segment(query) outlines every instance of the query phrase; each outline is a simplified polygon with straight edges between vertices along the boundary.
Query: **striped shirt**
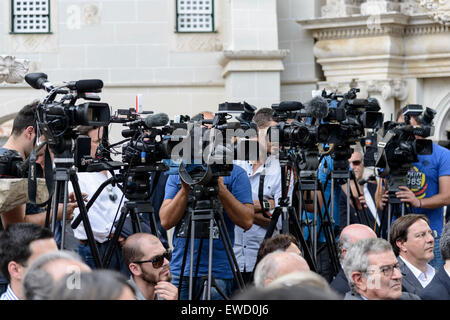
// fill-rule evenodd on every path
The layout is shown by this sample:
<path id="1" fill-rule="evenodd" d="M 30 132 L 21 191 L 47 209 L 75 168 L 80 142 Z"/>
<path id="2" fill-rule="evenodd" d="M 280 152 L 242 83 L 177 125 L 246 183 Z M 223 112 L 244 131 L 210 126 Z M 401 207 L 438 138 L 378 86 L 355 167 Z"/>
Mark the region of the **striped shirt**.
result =
<path id="1" fill-rule="evenodd" d="M 9 286 L 8 284 L 7 290 L 1 295 L 0 300 L 20 300 L 15 294 L 11 288 L 10 284 Z"/>

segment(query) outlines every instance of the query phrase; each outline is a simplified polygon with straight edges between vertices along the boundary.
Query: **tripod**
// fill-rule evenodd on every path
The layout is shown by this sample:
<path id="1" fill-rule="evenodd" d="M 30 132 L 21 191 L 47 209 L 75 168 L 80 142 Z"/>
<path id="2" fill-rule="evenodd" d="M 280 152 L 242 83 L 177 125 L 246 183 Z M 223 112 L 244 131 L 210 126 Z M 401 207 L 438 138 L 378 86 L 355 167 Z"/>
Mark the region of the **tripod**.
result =
<path id="1" fill-rule="evenodd" d="M 162 164 L 153 166 L 141 166 L 130 169 L 129 172 L 121 177 L 123 185 L 122 190 L 127 199 L 121 209 L 121 213 L 113 236 L 106 250 L 103 262 L 106 269 L 110 265 L 115 245 L 116 247 L 126 219 L 130 215 L 133 233 L 142 232 L 142 226 L 139 217 L 142 214 L 149 214 L 150 228 L 152 234 L 160 238 L 159 232 L 156 223 L 153 206 L 151 204 L 147 199 L 150 197 L 150 171 L 156 171 L 160 172 L 166 170 L 166 166 Z M 158 174 L 156 178 L 160 178 Z"/>
<path id="2" fill-rule="evenodd" d="M 106 250 L 102 261 L 105 268 L 109 267 L 114 249 L 117 244 L 127 216 L 131 216 L 131 220 L 133 233 L 142 232 L 142 227 L 139 218 L 139 214 L 150 214 L 150 232 L 159 238 L 158 230 L 156 226 L 156 222 L 153 208 L 147 200 L 142 200 L 149 195 L 149 171 L 154 170 L 163 170 L 166 168 L 157 166 L 153 167 L 137 167 L 134 169 L 130 169 L 128 173 L 116 176 L 113 169 L 121 165 L 121 163 L 109 162 L 106 163 L 96 164 L 90 167 L 91 171 L 98 171 L 109 170 L 113 176 L 102 183 L 90 200 L 86 206 L 89 209 L 106 186 L 110 184 L 117 184 L 124 194 L 134 202 L 128 200 L 124 202 L 115 232 Z M 81 217 L 79 215 L 71 225 L 73 229 L 76 229 L 81 221 Z M 131 174 L 131 179 L 126 178 Z M 121 182 L 124 186 L 119 185 Z"/>
<path id="3" fill-rule="evenodd" d="M 90 224 L 87 214 L 87 210 L 83 200 L 74 163 L 73 155 L 68 151 L 64 151 L 63 153 L 55 154 L 55 160 L 54 158 L 55 167 L 54 171 L 55 187 L 52 201 L 53 215 L 51 225 L 51 229 L 55 234 L 58 207 L 61 189 L 64 193 L 63 202 L 63 213 L 61 237 L 61 243 L 60 248 L 64 250 L 65 238 L 65 231 L 67 214 L 68 192 L 68 182 L 71 181 L 78 206 L 80 212 L 80 216 L 85 228 L 88 243 L 90 247 L 94 260 L 95 266 L 98 268 L 102 268 L 102 264 L 99 253 Z M 48 208 L 46 221 L 49 221 L 50 210 Z"/>
<path id="4" fill-rule="evenodd" d="M 387 218 L 387 240 L 390 241 L 390 228 L 392 217 L 395 216 L 397 217 L 405 215 L 406 208 L 405 203 L 401 202 L 396 196 L 396 192 L 400 191 L 399 186 L 407 186 L 407 174 L 411 166 L 410 164 L 404 164 L 397 168 L 391 168 L 391 171 L 387 179 L 388 187 L 388 195 Z"/>
<path id="5" fill-rule="evenodd" d="M 187 228 L 178 235 L 186 237 L 182 263 L 178 288 L 181 290 L 186 265 L 188 246 L 190 240 L 189 283 L 189 300 L 193 300 L 193 288 L 197 285 L 194 282 L 194 249 L 197 238 L 199 246 L 196 259 L 195 278 L 197 278 L 203 245 L 204 239 L 208 239 L 208 269 L 207 276 L 201 277 L 200 291 L 194 299 L 199 299 L 202 294 L 204 300 L 211 300 L 211 289 L 213 286 L 224 299 L 229 299 L 217 285 L 212 273 L 213 255 L 213 247 L 214 239 L 221 239 L 233 274 L 240 290 L 244 289 L 245 285 L 236 259 L 223 215 L 223 208 L 218 197 L 218 177 L 214 176 L 206 185 L 195 184 L 190 188 L 194 198 L 193 205 L 189 207 L 184 226 L 182 224 L 176 232 Z"/>
<path id="6" fill-rule="evenodd" d="M 326 244 L 333 269 L 334 274 L 337 274 L 339 270 L 339 262 L 333 227 L 333 220 L 330 216 L 326 202 L 324 191 L 321 182 L 318 177 L 317 171 L 319 166 L 319 158 L 317 150 L 303 150 L 301 154 L 301 160 L 299 163 L 300 176 L 299 191 L 299 209 L 302 214 L 307 202 L 311 203 L 310 192 L 313 192 L 313 196 L 314 212 L 312 224 L 308 221 L 308 225 L 310 230 L 310 236 L 314 261 L 317 261 L 318 248 L 317 243 L 318 237 L 321 233 L 323 231 L 325 238 Z M 318 210 L 317 195 L 321 196 L 323 202 L 324 210 Z M 303 199 L 303 192 L 306 192 L 306 200 Z M 320 219 L 320 227 L 317 231 L 317 224 Z"/>
<path id="7" fill-rule="evenodd" d="M 282 226 L 280 233 L 285 234 L 291 233 L 297 240 L 299 242 L 305 259 L 313 272 L 317 270 L 316 260 L 306 242 L 304 235 L 302 231 L 300 222 L 295 211 L 295 207 L 289 206 L 289 198 L 287 192 L 287 170 L 292 165 L 289 160 L 287 155 L 284 151 L 280 153 L 281 181 L 281 197 L 278 202 L 279 206 L 274 209 L 267 232 L 266 231 L 265 239 L 269 238 L 272 236 L 280 216 L 281 216 Z M 292 225 L 292 231 L 289 230 L 289 225 Z"/>

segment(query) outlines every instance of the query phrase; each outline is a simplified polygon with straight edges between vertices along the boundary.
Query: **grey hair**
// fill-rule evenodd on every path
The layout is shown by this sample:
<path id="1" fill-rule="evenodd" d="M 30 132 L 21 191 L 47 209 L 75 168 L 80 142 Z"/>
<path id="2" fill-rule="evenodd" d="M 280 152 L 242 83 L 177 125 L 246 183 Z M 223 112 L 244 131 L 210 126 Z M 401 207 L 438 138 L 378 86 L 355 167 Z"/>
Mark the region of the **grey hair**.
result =
<path id="1" fill-rule="evenodd" d="M 117 300 L 121 295 L 124 289 L 128 287 L 134 295 L 136 294 L 135 290 L 128 281 L 126 277 L 118 271 L 105 269 L 98 269 L 91 272 L 84 272 L 80 273 L 79 283 L 79 287 L 68 287 L 67 282 L 71 275 L 67 275 L 60 280 L 56 285 L 49 298 L 51 300 Z"/>
<path id="2" fill-rule="evenodd" d="M 369 239 L 364 239 L 359 241 L 352 245 L 350 249 L 346 254 L 343 260 L 343 269 L 345 274 L 347 278 L 351 289 L 354 291 L 356 290 L 356 286 L 351 276 L 352 272 L 357 271 L 363 272 L 367 271 L 370 265 L 369 262 L 368 255 L 372 253 L 382 253 L 388 251 L 392 251 L 392 247 L 390 243 L 384 239 L 378 238 L 373 238 Z"/>
<path id="3" fill-rule="evenodd" d="M 260 288 L 264 287 L 265 281 L 268 279 L 276 279 L 278 272 L 278 266 L 277 262 L 274 258 L 281 253 L 285 252 L 281 250 L 277 250 L 273 252 L 266 255 L 257 265 L 254 272 L 254 282 L 255 286 Z"/>
<path id="4" fill-rule="evenodd" d="M 448 222 L 444 227 L 442 233 L 441 232 L 440 245 L 440 249 L 441 255 L 444 261 L 446 260 L 450 260 L 450 222 Z"/>
<path id="5" fill-rule="evenodd" d="M 339 260 L 342 264 L 343 262 L 344 257 L 342 254 L 342 250 L 344 249 L 348 252 L 352 246 L 353 244 L 350 237 L 349 236 L 344 234 L 339 237 L 338 244 L 338 250 Z"/>
<path id="6" fill-rule="evenodd" d="M 63 259 L 66 260 L 72 260 L 82 262 L 81 256 L 71 251 L 62 250 L 60 251 L 55 251 L 47 253 L 37 258 L 31 265 L 25 273 L 22 285 L 23 294 L 26 300 L 44 300 L 48 299 L 54 286 L 54 281 L 52 276 L 47 271 L 43 269 L 44 266 L 51 262 Z"/>

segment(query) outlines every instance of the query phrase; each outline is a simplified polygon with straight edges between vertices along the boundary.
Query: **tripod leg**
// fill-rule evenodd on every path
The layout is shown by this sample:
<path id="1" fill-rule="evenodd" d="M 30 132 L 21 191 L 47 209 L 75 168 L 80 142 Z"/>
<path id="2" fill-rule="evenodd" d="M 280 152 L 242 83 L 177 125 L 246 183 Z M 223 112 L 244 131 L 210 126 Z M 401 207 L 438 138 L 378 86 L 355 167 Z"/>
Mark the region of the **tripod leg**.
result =
<path id="1" fill-rule="evenodd" d="M 264 238 L 265 239 L 271 238 L 275 229 L 276 225 L 280 215 L 280 211 L 279 208 L 276 208 L 273 213 L 271 217 L 271 218 L 268 229 Z"/>
<path id="2" fill-rule="evenodd" d="M 98 268 L 102 268 L 102 263 L 92 230 L 87 213 L 86 209 L 78 182 L 76 173 L 69 176 L 72 183 L 73 189 L 83 223 L 84 228 L 86 233 L 88 242 L 94 259 L 95 266 Z M 54 197 L 57 197 L 56 193 Z"/>
<path id="3" fill-rule="evenodd" d="M 188 245 L 189 238 L 187 236 L 186 238 L 183 256 L 182 263 L 180 271 L 179 281 L 178 288 L 179 292 L 181 292 L 183 280 L 187 257 Z M 187 234 L 189 235 L 191 231 L 191 215 L 189 215 L 188 220 L 187 222 L 188 226 Z M 177 230 L 173 231 L 176 232 L 176 231 Z"/>
<path id="4" fill-rule="evenodd" d="M 103 258 L 103 264 L 105 268 L 109 267 L 111 261 L 114 248 L 118 242 L 119 237 L 123 228 L 124 223 L 127 216 L 129 212 L 129 209 L 125 207 L 122 207 L 121 211 L 121 217 L 120 215 L 119 221 L 114 233 L 113 237 L 109 243 Z"/>
<path id="5" fill-rule="evenodd" d="M 310 267 L 311 270 L 315 272 L 317 271 L 317 266 L 313 256 L 307 244 L 300 226 L 300 224 L 295 214 L 295 210 L 291 207 L 289 211 L 291 220 L 293 221 L 294 229 L 294 236 L 297 235 L 297 237 L 296 237 L 300 244 L 303 249 L 305 259 Z"/>
<path id="6" fill-rule="evenodd" d="M 65 240 L 65 236 L 66 220 L 67 214 L 68 194 L 68 181 L 64 181 L 64 197 L 63 212 L 63 216 L 61 228 L 61 240 L 60 249 L 63 250 L 64 248 Z M 57 215 L 57 212 L 59 208 L 58 207 L 56 211 L 55 209 L 55 215 Z"/>
<path id="7" fill-rule="evenodd" d="M 231 242 L 226 226 L 223 216 L 219 215 L 217 223 L 219 230 L 221 238 L 223 239 L 224 245 L 228 259 L 231 268 L 239 288 L 239 290 L 245 289 L 245 284 L 240 271 L 238 263 L 236 257 L 233 252 L 233 248 Z"/>
<path id="8" fill-rule="evenodd" d="M 55 215 L 55 211 L 56 213 L 58 208 L 59 203 L 59 199 L 60 185 L 61 181 L 56 181 L 55 186 L 54 196 L 53 200 L 52 209 L 53 211 L 51 225 L 51 229 L 54 235 L 56 230 L 56 225 L 57 215 Z"/>

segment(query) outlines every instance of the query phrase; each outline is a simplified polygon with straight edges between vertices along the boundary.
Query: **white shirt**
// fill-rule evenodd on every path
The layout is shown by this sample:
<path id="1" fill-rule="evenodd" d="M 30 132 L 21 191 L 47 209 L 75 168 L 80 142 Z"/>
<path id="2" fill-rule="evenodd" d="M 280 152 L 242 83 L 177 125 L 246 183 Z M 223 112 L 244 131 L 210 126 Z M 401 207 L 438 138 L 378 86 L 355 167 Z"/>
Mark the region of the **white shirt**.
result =
<path id="1" fill-rule="evenodd" d="M 412 272 L 414 275 L 419 281 L 424 288 L 430 283 L 435 275 L 435 270 L 431 265 L 427 264 L 426 267 L 425 273 L 418 269 L 401 256 L 399 256 L 405 264 Z"/>
<path id="2" fill-rule="evenodd" d="M 108 240 L 109 233 L 115 229 L 111 229 L 115 216 L 117 221 L 120 216 L 120 208 L 118 212 L 118 208 L 122 195 L 122 191 L 116 186 L 112 187 L 110 184 L 104 188 L 87 213 L 93 234 L 96 241 L 102 243 Z M 84 172 L 82 173 L 77 173 L 79 185 L 82 193 L 88 194 L 88 199 L 89 201 L 102 183 L 111 177 L 111 173 L 107 172 L 108 178 L 101 172 Z M 74 236 L 80 240 L 87 240 L 87 236 L 82 221 L 78 227 L 79 228 L 74 229 Z M 79 210 L 77 207 L 74 211 L 74 219 L 79 215 Z M 72 184 L 69 182 L 69 193 L 73 191 Z M 116 197 L 115 201 L 110 200 L 110 195 Z M 124 198 L 122 202 L 122 206 L 126 199 Z"/>
<path id="3" fill-rule="evenodd" d="M 374 221 L 376 218 L 377 225 L 380 226 L 380 220 L 378 214 L 377 216 L 377 212 L 375 204 L 369 190 L 368 189 L 367 184 L 364 184 L 364 196 L 365 200 L 370 212 L 374 218 Z"/>
<path id="4" fill-rule="evenodd" d="M 281 196 L 281 168 L 278 160 L 275 156 L 271 156 L 266 159 L 266 163 L 262 165 L 253 173 L 253 165 L 247 161 L 235 161 L 234 164 L 240 166 L 247 172 L 252 188 L 252 200 L 259 201 L 258 193 L 261 173 L 265 175 L 264 181 L 263 200 L 271 199 L 275 199 L 275 206 L 278 206 L 279 199 Z M 267 232 L 267 229 L 254 223 L 249 230 L 245 231 L 240 226 L 235 226 L 235 239 L 234 250 L 241 272 L 252 272 L 256 262 L 257 254 L 259 248 Z M 290 186 L 287 194 L 292 202 L 292 191 L 293 179 L 291 176 Z M 281 229 L 281 215 L 277 224 L 277 229 Z M 271 214 L 274 212 L 271 209 Z"/>
<path id="5" fill-rule="evenodd" d="M 15 294 L 12 289 L 10 285 L 8 285 L 7 290 L 1 295 L 0 300 L 20 300 Z"/>

